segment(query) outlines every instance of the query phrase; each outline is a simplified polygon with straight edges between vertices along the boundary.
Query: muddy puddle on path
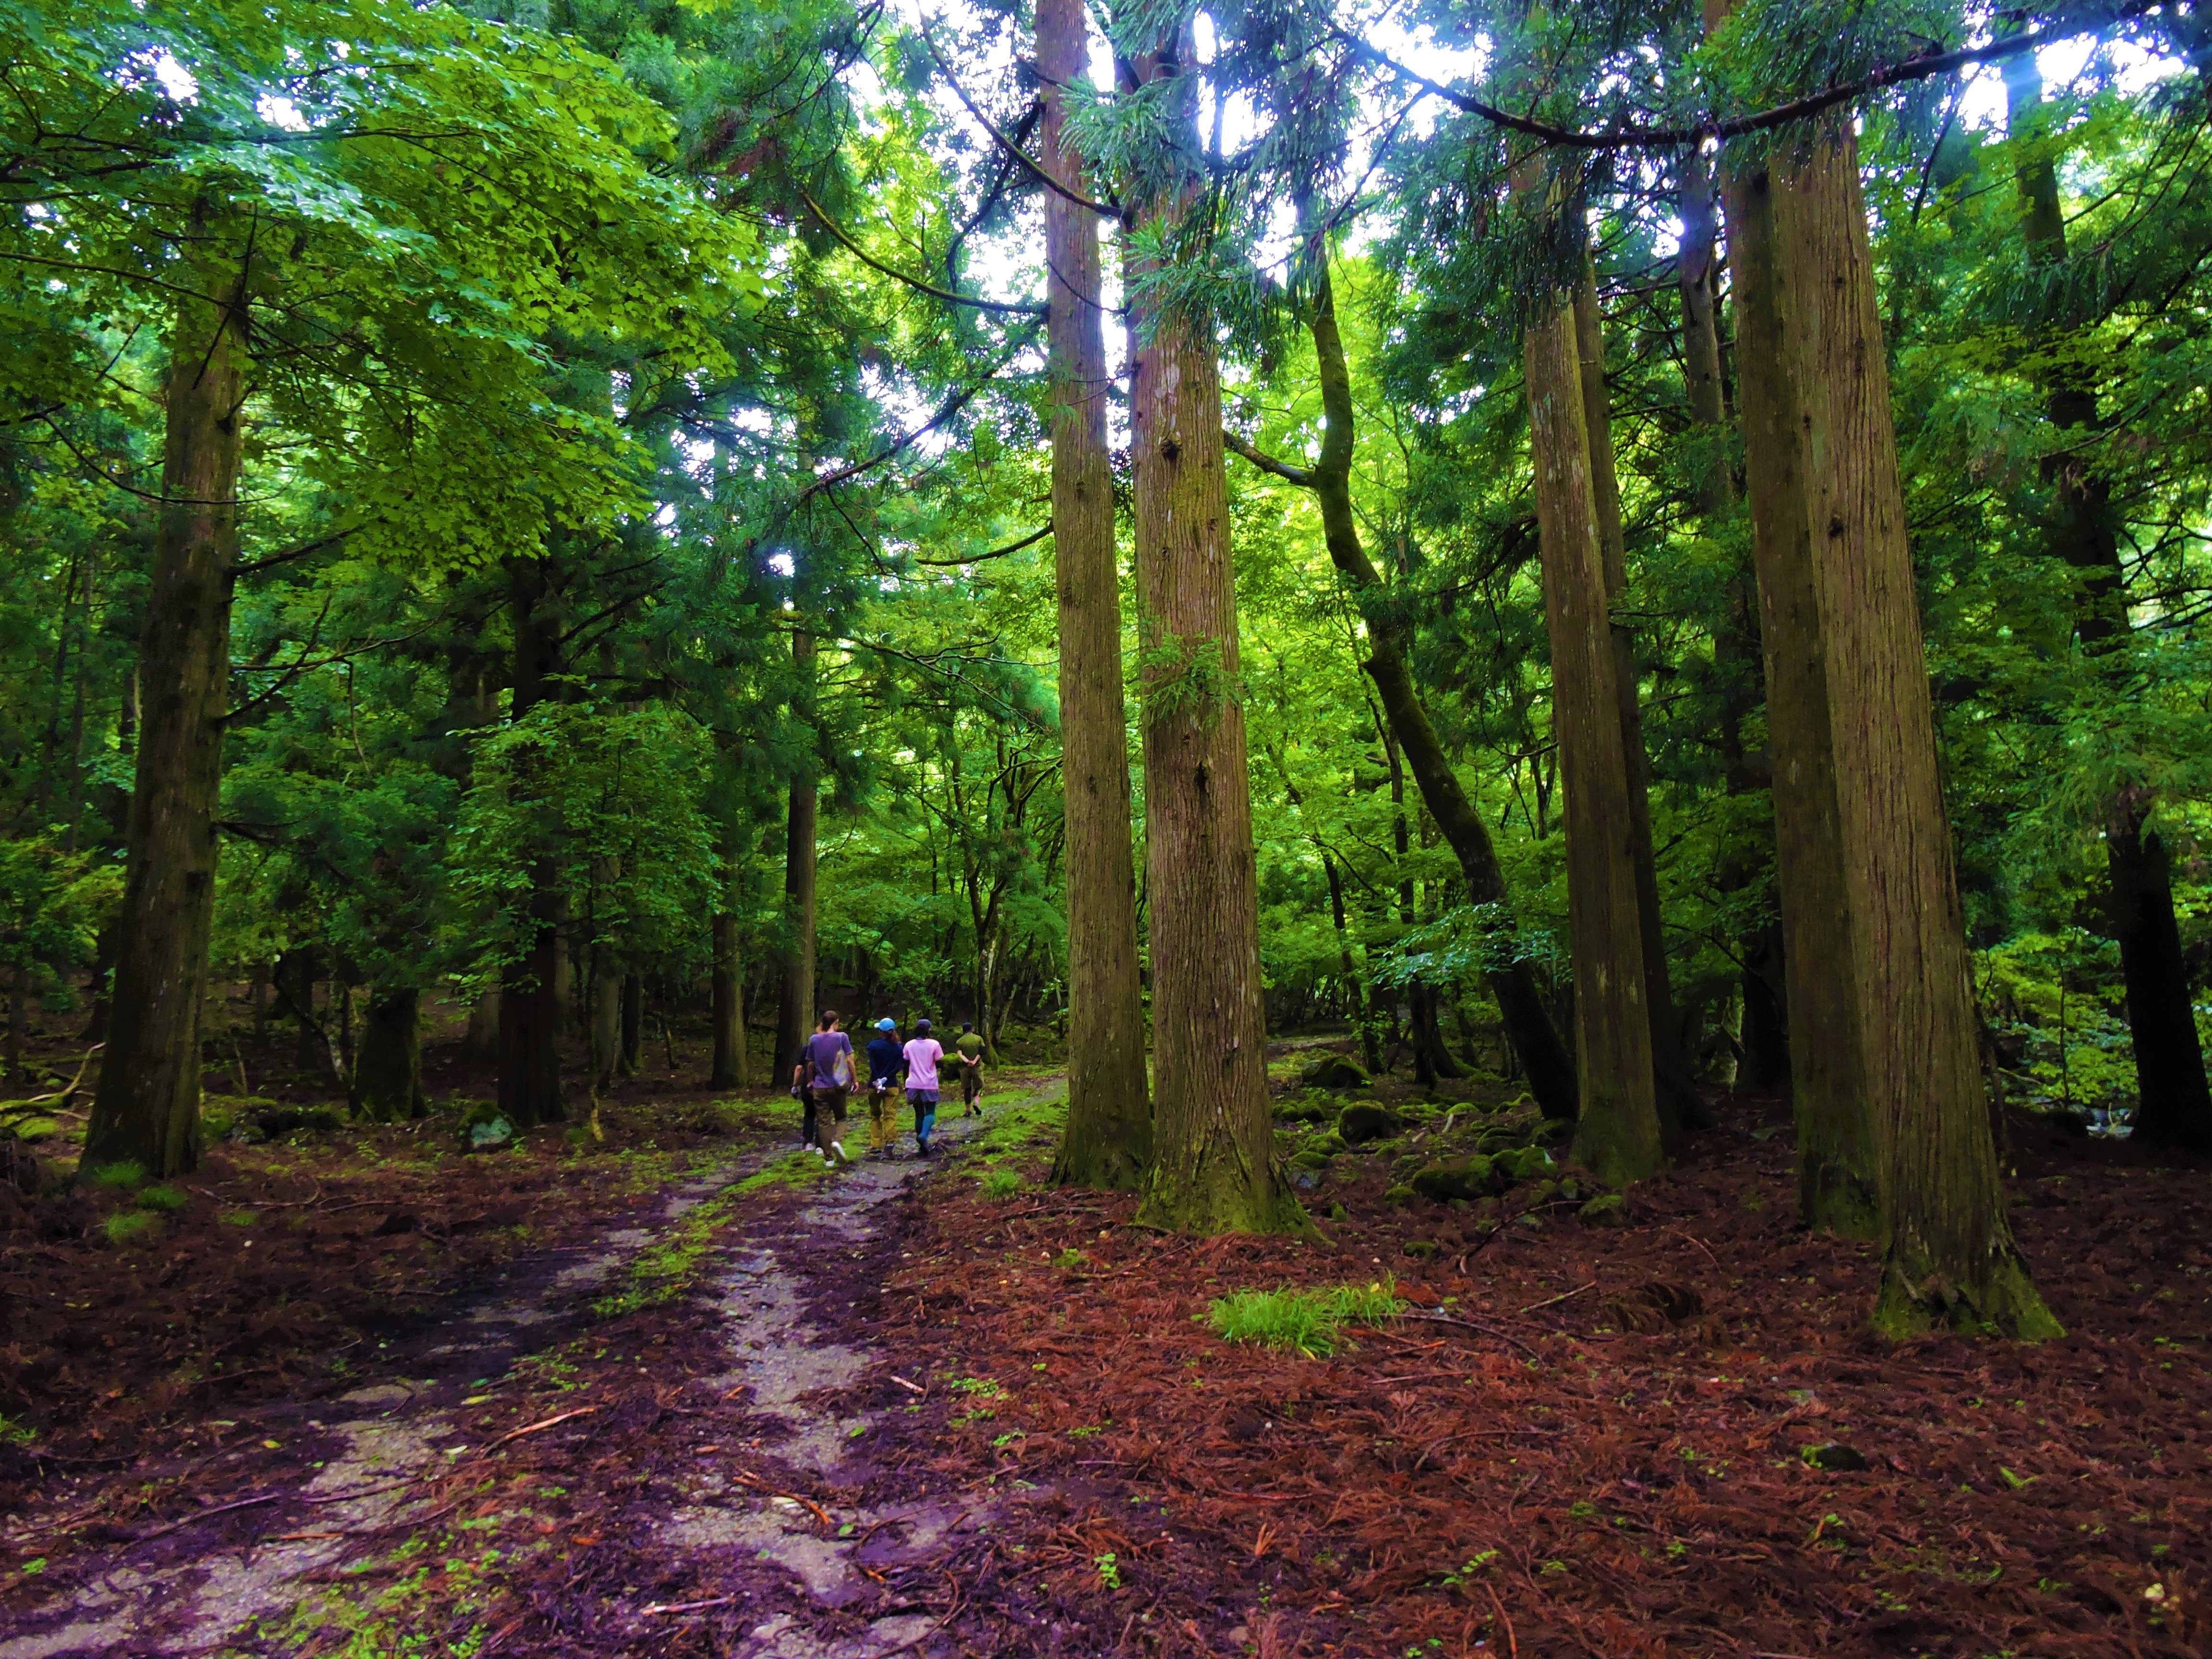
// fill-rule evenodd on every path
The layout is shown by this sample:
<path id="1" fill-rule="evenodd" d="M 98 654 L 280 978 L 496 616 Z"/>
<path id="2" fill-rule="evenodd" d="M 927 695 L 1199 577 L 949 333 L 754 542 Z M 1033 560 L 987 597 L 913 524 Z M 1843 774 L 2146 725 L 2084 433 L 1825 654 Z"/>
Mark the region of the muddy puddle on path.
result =
<path id="1" fill-rule="evenodd" d="M 675 1501 L 629 1515 L 632 1551 L 653 1563 L 655 1581 L 702 1585 L 695 1603 L 637 1597 L 633 1616 L 599 1623 L 594 1647 L 613 1652 L 657 1650 L 695 1613 L 758 1612 L 733 1650 L 745 1659 L 874 1659 L 933 1652 L 941 1618 L 926 1611 L 858 1612 L 893 1602 L 880 1588 L 989 1517 L 972 1504 L 860 1502 L 871 1484 L 863 1447 L 871 1421 L 894 1404 L 848 1411 L 824 1404 L 889 1367 L 889 1357 L 830 1334 L 814 1308 L 826 1260 L 863 1256 L 886 1225 L 893 1202 L 933 1167 L 911 1158 L 863 1159 L 815 1188 L 797 1215 L 774 1230 L 735 1229 L 744 1239 L 696 1292 L 710 1301 L 726 1370 L 692 1381 L 692 1388 L 743 1412 L 748 1454 L 738 1463 L 703 1459 Z M 471 1389 L 590 1328 L 592 1302 L 697 1206 L 790 1152 L 781 1145 L 672 1188 L 657 1217 L 515 1275 L 520 1284 L 421 1333 L 399 1363 L 410 1374 L 335 1398 L 241 1413 L 238 1437 L 258 1446 L 264 1433 L 313 1447 L 313 1467 L 263 1482 L 228 1512 L 218 1505 L 118 1542 L 46 1605 L 0 1625 L 0 1659 L 118 1659 L 118 1656 L 258 1655 L 297 1651 L 301 1636 L 291 1618 L 306 1585 L 331 1584 L 372 1539 L 387 1547 L 437 1515 L 422 1486 L 495 1450 L 472 1420 Z M 940 1119 L 939 1139 L 950 1148 L 989 1119 Z M 805 1492 L 838 1493 L 834 1515 Z M 446 1652 L 433 1641 L 391 1651 Z M 1021 1104 L 1054 1098 L 1058 1083 Z"/>

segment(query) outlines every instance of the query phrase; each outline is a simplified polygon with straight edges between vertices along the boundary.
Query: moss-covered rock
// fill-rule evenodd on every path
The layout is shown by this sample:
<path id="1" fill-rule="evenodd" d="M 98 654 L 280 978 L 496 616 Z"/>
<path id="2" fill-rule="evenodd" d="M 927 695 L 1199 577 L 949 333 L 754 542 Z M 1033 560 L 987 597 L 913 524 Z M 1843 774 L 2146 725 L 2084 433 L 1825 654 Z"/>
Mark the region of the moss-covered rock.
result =
<path id="1" fill-rule="evenodd" d="M 1620 1194 L 1609 1194 L 1595 1198 L 1582 1205 L 1577 1212 L 1577 1218 L 1583 1225 L 1595 1228 L 1612 1228 L 1625 1225 L 1628 1219 L 1624 1199 Z"/>
<path id="2" fill-rule="evenodd" d="M 1286 1096 L 1276 1103 L 1273 1112 L 1278 1119 L 1292 1123 L 1312 1123 L 1328 1121 L 1339 1109 L 1339 1103 L 1324 1092 L 1316 1090 L 1309 1090 Z"/>
<path id="3" fill-rule="evenodd" d="M 471 1102 L 464 1108 L 456 1130 L 459 1146 L 464 1152 L 483 1152 L 511 1149 L 520 1143 L 516 1131 L 492 1102 Z"/>
<path id="4" fill-rule="evenodd" d="M 1492 1159 L 1478 1153 L 1431 1163 L 1412 1176 L 1410 1184 L 1415 1192 L 1435 1201 L 1477 1200 L 1496 1194 L 1502 1187 Z"/>
<path id="5" fill-rule="evenodd" d="M 1299 1080 L 1309 1088 L 1342 1090 L 1368 1086 L 1371 1080 L 1364 1068 L 1347 1056 L 1333 1054 L 1324 1056 L 1305 1068 Z"/>
<path id="6" fill-rule="evenodd" d="M 1384 1203 L 1394 1207 L 1403 1207 L 1410 1204 L 1416 1194 L 1414 1188 L 1407 1185 L 1394 1185 L 1385 1190 L 1382 1196 Z"/>
<path id="7" fill-rule="evenodd" d="M 1375 1101 L 1358 1101 L 1346 1105 L 1337 1116 L 1336 1133 L 1346 1145 L 1358 1146 L 1386 1139 L 1397 1134 L 1404 1126 L 1398 1114 L 1389 1107 Z"/>
<path id="8" fill-rule="evenodd" d="M 1439 1247 L 1436 1241 L 1424 1239 L 1409 1241 L 1402 1246 L 1403 1253 L 1407 1256 L 1418 1260 L 1426 1260 L 1433 1258 L 1438 1252 Z"/>
<path id="9" fill-rule="evenodd" d="M 1503 1178 L 1510 1182 L 1549 1179 L 1557 1175 L 1557 1167 L 1548 1152 L 1540 1146 L 1530 1146 L 1503 1150 L 1492 1155 L 1493 1164 Z"/>

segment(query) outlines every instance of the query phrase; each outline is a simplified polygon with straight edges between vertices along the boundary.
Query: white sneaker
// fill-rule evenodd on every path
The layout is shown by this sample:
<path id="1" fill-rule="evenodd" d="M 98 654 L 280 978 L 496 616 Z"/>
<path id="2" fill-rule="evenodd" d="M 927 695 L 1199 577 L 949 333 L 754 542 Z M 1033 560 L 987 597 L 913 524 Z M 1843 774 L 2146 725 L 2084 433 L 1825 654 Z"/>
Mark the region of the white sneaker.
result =
<path id="1" fill-rule="evenodd" d="M 851 1161 L 840 1142 L 834 1141 L 830 1144 L 838 1164 L 849 1167 Z"/>

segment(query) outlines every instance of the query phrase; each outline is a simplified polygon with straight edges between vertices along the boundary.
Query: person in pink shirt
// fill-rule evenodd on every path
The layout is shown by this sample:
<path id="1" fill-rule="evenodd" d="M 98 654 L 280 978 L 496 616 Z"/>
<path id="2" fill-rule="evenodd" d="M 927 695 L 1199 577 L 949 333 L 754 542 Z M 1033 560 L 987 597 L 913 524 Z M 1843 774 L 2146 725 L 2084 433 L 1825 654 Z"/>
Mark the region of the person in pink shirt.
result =
<path id="1" fill-rule="evenodd" d="M 925 1018 L 915 1022 L 916 1036 L 904 1045 L 903 1051 L 907 1066 L 907 1096 L 915 1115 L 916 1137 L 921 1155 L 929 1156 L 939 1090 L 938 1067 L 944 1056 L 944 1048 L 932 1035 L 932 1023 Z"/>

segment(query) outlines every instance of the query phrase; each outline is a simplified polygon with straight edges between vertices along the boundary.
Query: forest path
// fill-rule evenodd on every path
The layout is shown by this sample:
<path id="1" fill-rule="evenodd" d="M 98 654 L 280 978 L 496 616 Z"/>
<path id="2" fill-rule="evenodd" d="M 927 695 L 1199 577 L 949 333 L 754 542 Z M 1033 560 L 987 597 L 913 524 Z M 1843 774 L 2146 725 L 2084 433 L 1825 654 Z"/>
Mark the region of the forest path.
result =
<path id="1" fill-rule="evenodd" d="M 857 1448 L 872 1421 L 908 1397 L 884 1379 L 873 1411 L 819 1403 L 888 1364 L 888 1357 L 831 1329 L 836 1272 L 883 1245 L 891 1203 L 945 1159 L 915 1160 L 909 1134 L 896 1161 L 865 1158 L 812 1187 L 802 1208 L 776 1203 L 787 1183 L 743 1185 L 795 1156 L 786 1142 L 673 1186 L 650 1222 L 611 1231 L 579 1259 L 517 1271 L 520 1289 L 459 1309 L 417 1334 L 400 1361 L 414 1372 L 328 1398 L 241 1411 L 238 1444 L 282 1449 L 245 1495 L 115 1541 L 96 1569 L 0 1638 L 0 1659 L 91 1659 L 92 1656 L 287 1654 L 324 1650 L 349 1630 L 345 1654 L 450 1650 L 441 1643 L 416 1646 L 412 1631 L 445 1623 L 439 1607 L 384 1588 L 419 1540 L 492 1542 L 446 1533 L 466 1475 L 497 1476 L 510 1453 L 546 1450 L 564 1426 L 562 1413 L 484 1440 L 490 1379 L 552 1363 L 598 1322 L 592 1306 L 654 1253 L 677 1245 L 684 1218 L 708 1204 L 716 1258 L 692 1295 L 708 1306 L 721 1371 L 685 1380 L 745 1433 L 735 1466 L 702 1456 L 675 1492 L 624 1515 L 628 1553 L 651 1561 L 653 1580 L 721 1586 L 696 1599 L 719 1607 L 738 1602 L 763 1614 L 738 1651 L 750 1659 L 878 1659 L 921 1648 L 939 1619 L 915 1610 L 866 1621 L 841 1611 L 936 1549 L 975 1505 L 838 1504 L 835 1516 L 800 1491 L 860 1493 L 869 1482 Z M 596 1608 L 594 1650 L 637 1651 L 660 1646 L 690 1608 L 636 1595 L 626 1617 Z M 1065 1079 L 1045 1079 L 1042 1089 L 975 1116 L 940 1116 L 937 1133 L 947 1153 L 1001 1112 L 1046 1103 L 1065 1092 Z M 560 1562 L 559 1543 L 544 1538 L 485 1577 L 514 1581 Z M 655 1413 L 653 1454 L 724 1451 L 666 1444 L 694 1435 L 680 1420 L 662 1430 Z M 617 1407 L 589 1403 L 565 1413 L 578 1419 Z M 501 1644 L 480 1638 L 460 1650 L 489 1654 Z"/>

